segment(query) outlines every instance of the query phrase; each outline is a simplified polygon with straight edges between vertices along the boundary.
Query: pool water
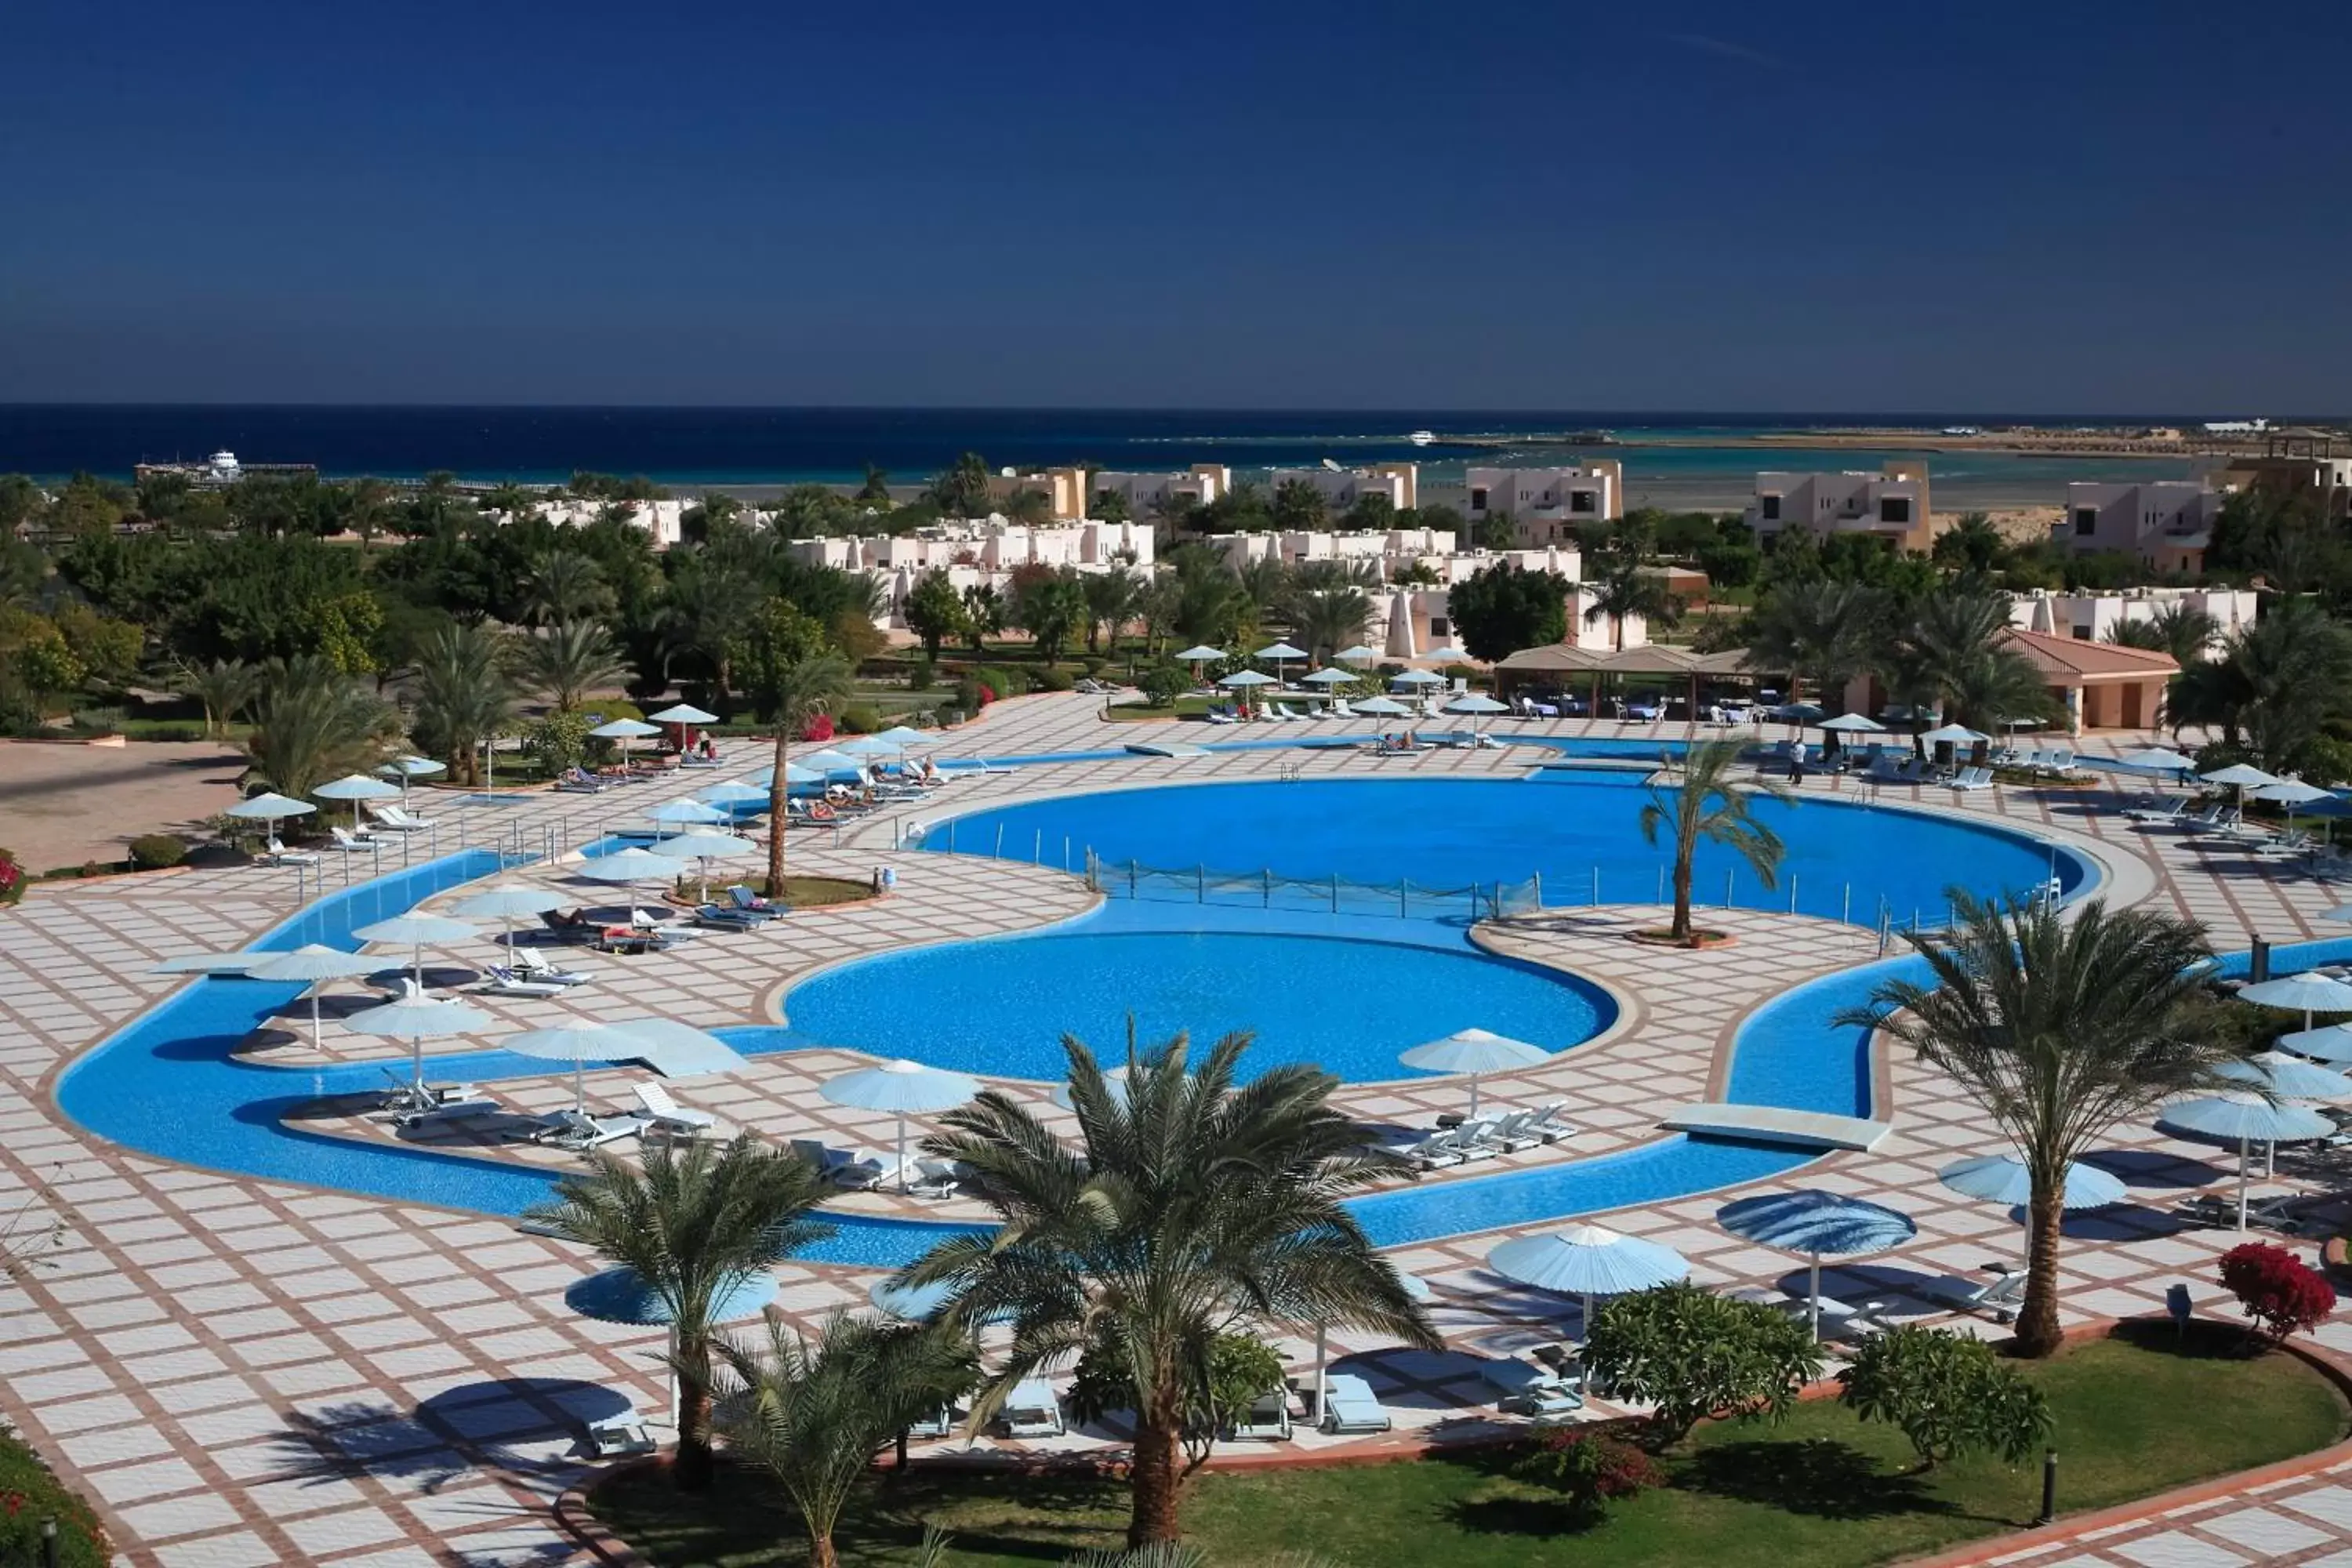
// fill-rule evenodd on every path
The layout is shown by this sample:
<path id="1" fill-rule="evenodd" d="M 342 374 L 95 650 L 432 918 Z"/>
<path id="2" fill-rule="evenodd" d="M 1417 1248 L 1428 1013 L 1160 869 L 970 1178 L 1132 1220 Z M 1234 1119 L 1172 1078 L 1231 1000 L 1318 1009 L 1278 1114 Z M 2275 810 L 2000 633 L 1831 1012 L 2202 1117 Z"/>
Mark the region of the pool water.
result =
<path id="1" fill-rule="evenodd" d="M 1279 1063 L 1311 1062 L 1348 1081 L 1413 1078 L 1395 1058 L 1404 1049 L 1474 1026 L 1554 1050 L 1591 1038 L 1617 1011 L 1604 993 L 1574 976 L 1450 946 L 1227 930 L 1079 931 L 920 948 L 857 961 L 815 975 L 787 993 L 782 1011 L 798 1045 L 834 1045 L 972 1073 L 1059 1080 L 1066 1069 L 1061 1037 L 1073 1033 L 1101 1055 L 1122 1054 L 1130 1016 L 1140 1045 L 1186 1030 L 1201 1047 L 1231 1030 L 1255 1034 L 1243 1073 L 1251 1078 Z"/>
<path id="2" fill-rule="evenodd" d="M 1645 842 L 1639 817 L 1651 795 L 1637 774 L 1561 769 L 1537 779 L 1369 778 L 1192 784 L 1098 793 L 1009 805 L 929 822 L 920 847 L 1083 866 L 1089 849 L 1112 870 L 1132 859 L 1147 867 L 1316 878 L 1448 888 L 1540 878 L 1547 905 L 1656 901 L 1672 847 Z M 1730 902 L 1875 924 L 1883 910 L 1895 925 L 1938 922 L 1955 884 L 1989 896 L 2037 889 L 2055 875 L 2070 893 L 2092 873 L 2074 853 L 2011 828 L 1816 797 L 1791 803 L 1763 797 L 1754 812 L 1787 846 L 1775 888 L 1769 889 L 1734 851 L 1703 842 L 1694 863 L 1694 897 L 1702 906 Z"/>

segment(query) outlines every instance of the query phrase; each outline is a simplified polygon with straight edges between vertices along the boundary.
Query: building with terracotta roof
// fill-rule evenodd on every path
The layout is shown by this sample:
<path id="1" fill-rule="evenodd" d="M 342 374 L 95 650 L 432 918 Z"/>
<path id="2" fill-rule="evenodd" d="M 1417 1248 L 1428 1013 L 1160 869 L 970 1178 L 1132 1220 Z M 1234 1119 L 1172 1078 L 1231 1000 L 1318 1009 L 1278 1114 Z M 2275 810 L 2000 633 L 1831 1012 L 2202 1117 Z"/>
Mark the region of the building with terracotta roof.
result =
<path id="1" fill-rule="evenodd" d="M 2149 729 L 2158 723 L 2168 682 L 2179 672 L 2179 666 L 2166 653 L 2011 627 L 2004 644 L 2025 656 L 2040 671 L 2064 714 L 2067 731 L 2078 734 L 2088 729 Z"/>

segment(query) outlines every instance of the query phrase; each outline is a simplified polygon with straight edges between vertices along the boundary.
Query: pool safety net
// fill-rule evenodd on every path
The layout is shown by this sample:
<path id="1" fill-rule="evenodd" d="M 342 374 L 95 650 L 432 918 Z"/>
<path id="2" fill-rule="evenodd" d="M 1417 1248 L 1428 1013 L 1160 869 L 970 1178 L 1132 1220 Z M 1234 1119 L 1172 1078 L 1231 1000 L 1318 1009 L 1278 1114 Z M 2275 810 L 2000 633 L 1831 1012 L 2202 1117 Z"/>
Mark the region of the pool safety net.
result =
<path id="1" fill-rule="evenodd" d="M 1366 882 L 1332 876 L 1318 878 L 1286 877 L 1270 869 L 1232 870 L 1205 867 L 1153 867 L 1136 861 L 1105 861 L 1088 853 L 1085 874 L 1090 889 L 1110 898 L 1421 918 L 1492 919 L 1530 914 L 1541 909 L 1541 891 L 1538 879 L 1440 887 L 1410 881 Z"/>

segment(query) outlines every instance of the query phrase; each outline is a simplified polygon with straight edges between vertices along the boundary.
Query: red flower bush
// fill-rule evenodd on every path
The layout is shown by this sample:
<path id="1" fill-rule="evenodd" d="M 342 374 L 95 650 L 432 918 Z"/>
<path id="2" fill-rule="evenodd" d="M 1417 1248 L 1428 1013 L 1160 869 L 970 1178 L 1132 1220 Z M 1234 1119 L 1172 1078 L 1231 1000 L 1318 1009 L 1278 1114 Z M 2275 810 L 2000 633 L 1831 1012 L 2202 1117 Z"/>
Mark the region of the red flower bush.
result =
<path id="1" fill-rule="evenodd" d="M 835 721 L 829 713 L 820 712 L 811 716 L 804 726 L 802 736 L 803 740 L 814 742 L 824 742 L 833 739 L 835 732 Z"/>
<path id="2" fill-rule="evenodd" d="M 1586 1517 L 1599 1516 L 1611 1500 L 1633 1496 L 1663 1483 L 1665 1478 L 1658 1465 L 1643 1449 L 1604 1432 L 1571 1427 L 1555 1427 L 1543 1432 L 1512 1468 L 1521 1479 L 1549 1486 L 1563 1493 L 1573 1510 Z"/>
<path id="3" fill-rule="evenodd" d="M 12 851 L 0 848 L 0 906 L 14 904 L 22 898 L 26 879 L 24 868 Z"/>
<path id="4" fill-rule="evenodd" d="M 2221 1258 L 2220 1281 L 2236 1296 L 2242 1309 L 2263 1332 L 2282 1341 L 2296 1331 L 2308 1332 L 2328 1318 L 2336 1304 L 2336 1295 L 2321 1274 L 2282 1247 L 2252 1241 L 2234 1247 Z"/>

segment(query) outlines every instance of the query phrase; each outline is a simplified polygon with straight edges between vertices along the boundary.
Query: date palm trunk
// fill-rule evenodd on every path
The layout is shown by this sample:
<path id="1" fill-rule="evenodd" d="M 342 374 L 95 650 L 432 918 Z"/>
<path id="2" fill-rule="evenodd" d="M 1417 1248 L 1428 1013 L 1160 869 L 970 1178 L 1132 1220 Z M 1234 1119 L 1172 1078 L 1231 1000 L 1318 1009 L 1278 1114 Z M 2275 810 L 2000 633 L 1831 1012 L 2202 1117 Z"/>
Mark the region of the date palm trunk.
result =
<path id="1" fill-rule="evenodd" d="M 781 898 L 784 868 L 784 843 L 787 822 L 788 752 L 790 725 L 785 716 L 779 712 L 772 757 L 772 774 L 769 795 L 770 838 L 768 847 L 766 896 L 772 900 Z"/>
<path id="2" fill-rule="evenodd" d="M 2020 1355 L 2039 1358 L 2053 1353 L 2063 1342 L 2057 1311 L 2060 1241 L 2063 1218 L 2063 1188 L 2056 1184 L 2037 1179 L 2029 1206 L 2028 1280 L 2017 1323 L 2016 1344 Z"/>
<path id="3" fill-rule="evenodd" d="M 1179 1531 L 1178 1489 L 1180 1481 L 1179 1442 L 1176 1422 L 1166 1415 L 1155 1420 L 1139 1415 L 1134 1449 L 1131 1514 L 1128 1539 L 1129 1549 L 1139 1549 L 1156 1542 L 1176 1541 Z"/>
<path id="4" fill-rule="evenodd" d="M 1679 847 L 1673 875 L 1674 907 L 1669 936 L 1675 941 L 1688 942 L 1691 936 L 1691 898 L 1695 846 L 1686 839 Z"/>
<path id="5" fill-rule="evenodd" d="M 838 1568 L 839 1559 L 829 1531 L 823 1534 L 812 1533 L 809 1545 L 808 1561 L 811 1568 Z"/>
<path id="6" fill-rule="evenodd" d="M 704 1377 L 681 1380 L 678 1427 L 678 1446 L 673 1468 L 673 1482 L 680 1491 L 702 1491 L 711 1487 L 715 1469 L 715 1458 L 709 1436 L 711 1401 L 707 1373 Z"/>

